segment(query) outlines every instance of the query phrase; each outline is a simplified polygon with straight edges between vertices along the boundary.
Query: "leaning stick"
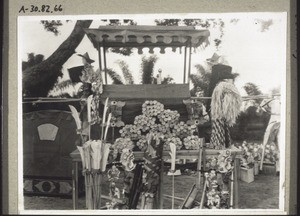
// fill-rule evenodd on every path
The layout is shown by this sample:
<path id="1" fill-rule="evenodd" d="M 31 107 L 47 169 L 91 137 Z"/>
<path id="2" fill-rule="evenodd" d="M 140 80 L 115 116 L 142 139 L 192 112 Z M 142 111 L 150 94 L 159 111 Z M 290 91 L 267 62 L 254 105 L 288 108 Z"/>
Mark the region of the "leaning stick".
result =
<path id="1" fill-rule="evenodd" d="M 104 139 L 105 141 L 107 136 L 109 125 L 110 125 L 110 121 L 112 116 L 111 112 L 108 117 L 108 119 L 106 123 L 105 133 L 104 135 Z"/>
<path id="2" fill-rule="evenodd" d="M 230 195 L 230 209 L 234 208 L 233 207 L 233 201 L 234 193 L 233 195 L 234 191 L 234 170 L 232 170 L 231 175 L 231 180 Z"/>
<path id="3" fill-rule="evenodd" d="M 103 140 L 104 132 L 104 126 L 106 117 L 106 113 L 108 108 L 108 98 L 106 98 L 106 99 L 103 112 L 102 124 L 102 128 L 101 133 L 102 131 L 101 136 L 101 140 Z"/>
<path id="4" fill-rule="evenodd" d="M 207 180 L 205 176 L 205 180 L 202 194 L 200 205 L 200 209 L 204 208 L 203 207 L 205 195 L 207 183 Z"/>

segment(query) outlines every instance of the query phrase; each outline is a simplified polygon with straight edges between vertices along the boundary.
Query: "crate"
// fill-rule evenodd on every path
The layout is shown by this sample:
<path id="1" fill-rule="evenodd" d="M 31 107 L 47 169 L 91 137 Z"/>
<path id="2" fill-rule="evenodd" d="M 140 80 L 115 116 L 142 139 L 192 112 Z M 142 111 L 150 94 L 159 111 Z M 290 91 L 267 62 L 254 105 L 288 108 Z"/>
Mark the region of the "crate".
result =
<path id="1" fill-rule="evenodd" d="M 240 167 L 240 180 L 245 182 L 250 183 L 254 181 L 254 169 L 252 168 L 248 168 Z"/>
<path id="2" fill-rule="evenodd" d="M 263 174 L 270 175 L 275 175 L 276 173 L 276 168 L 275 163 L 263 163 L 262 169 L 261 173 Z"/>

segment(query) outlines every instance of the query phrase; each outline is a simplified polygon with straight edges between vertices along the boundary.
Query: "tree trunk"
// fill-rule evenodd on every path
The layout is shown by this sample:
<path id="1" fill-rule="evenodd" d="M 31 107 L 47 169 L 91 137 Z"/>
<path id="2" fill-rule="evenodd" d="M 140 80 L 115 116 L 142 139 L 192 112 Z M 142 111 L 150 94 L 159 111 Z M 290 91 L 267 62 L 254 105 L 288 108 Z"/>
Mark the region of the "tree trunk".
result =
<path id="1" fill-rule="evenodd" d="M 92 24 L 92 20 L 81 20 L 77 21 L 73 30 L 70 35 L 57 49 L 52 55 L 45 60 L 38 64 L 23 71 L 23 76 L 22 80 L 23 84 L 23 95 L 27 97 L 46 97 L 48 93 L 54 86 L 59 76 L 63 76 L 61 70 L 63 65 L 75 52 L 75 50 L 82 40 L 85 34 L 83 28 L 87 28 Z M 48 41 L 49 45 L 52 43 Z"/>

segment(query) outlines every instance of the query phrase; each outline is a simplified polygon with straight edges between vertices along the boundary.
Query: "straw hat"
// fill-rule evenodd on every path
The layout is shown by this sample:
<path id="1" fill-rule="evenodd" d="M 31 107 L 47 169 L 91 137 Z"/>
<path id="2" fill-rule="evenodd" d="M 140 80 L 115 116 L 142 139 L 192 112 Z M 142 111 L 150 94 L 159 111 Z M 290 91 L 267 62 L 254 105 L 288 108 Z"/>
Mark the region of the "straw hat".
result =
<path id="1" fill-rule="evenodd" d="M 206 58 L 207 63 L 214 65 L 219 63 L 219 60 L 221 56 L 215 53 L 214 53 L 212 57 L 207 59 Z"/>
<path id="2" fill-rule="evenodd" d="M 78 54 L 78 56 L 85 58 L 86 61 L 90 64 L 94 62 L 94 60 L 92 60 L 89 56 L 87 52 L 86 53 L 82 55 L 80 54 Z"/>

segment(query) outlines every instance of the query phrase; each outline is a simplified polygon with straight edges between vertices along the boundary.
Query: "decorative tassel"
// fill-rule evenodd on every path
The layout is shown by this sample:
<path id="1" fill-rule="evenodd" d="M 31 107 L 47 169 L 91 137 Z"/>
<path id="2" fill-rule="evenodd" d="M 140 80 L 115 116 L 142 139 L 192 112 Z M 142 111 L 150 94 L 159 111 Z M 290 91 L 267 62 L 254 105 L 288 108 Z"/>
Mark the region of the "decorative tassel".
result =
<path id="1" fill-rule="evenodd" d="M 238 116 L 240 112 L 242 101 L 241 97 L 237 89 L 233 84 L 225 82 L 220 82 L 215 88 L 212 95 L 211 108 L 211 116 L 212 120 L 220 119 L 224 119 L 229 126 L 232 127 L 235 123 Z"/>

